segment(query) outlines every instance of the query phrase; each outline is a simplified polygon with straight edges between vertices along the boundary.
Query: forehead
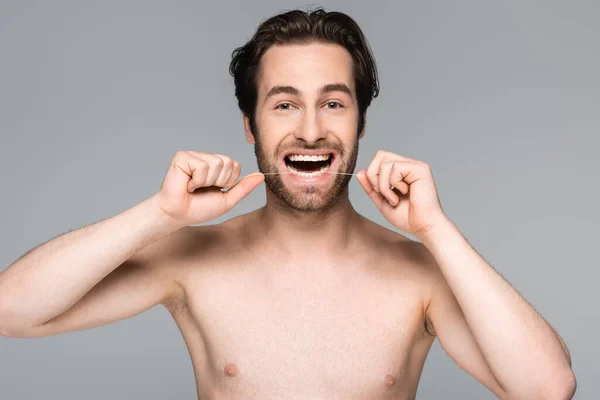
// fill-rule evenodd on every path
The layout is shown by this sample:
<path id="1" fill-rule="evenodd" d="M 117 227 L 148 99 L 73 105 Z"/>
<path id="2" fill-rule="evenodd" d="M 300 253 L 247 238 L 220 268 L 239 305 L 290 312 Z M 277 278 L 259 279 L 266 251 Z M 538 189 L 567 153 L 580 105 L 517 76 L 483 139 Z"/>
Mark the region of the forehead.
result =
<path id="1" fill-rule="evenodd" d="M 258 91 L 259 97 L 264 97 L 269 90 L 276 85 L 293 86 L 305 93 L 315 92 L 325 85 L 333 83 L 345 83 L 355 94 L 353 75 L 353 61 L 349 52 L 341 46 L 333 44 L 311 43 L 310 44 L 274 45 L 267 50 L 261 59 L 260 72 L 258 80 Z"/>

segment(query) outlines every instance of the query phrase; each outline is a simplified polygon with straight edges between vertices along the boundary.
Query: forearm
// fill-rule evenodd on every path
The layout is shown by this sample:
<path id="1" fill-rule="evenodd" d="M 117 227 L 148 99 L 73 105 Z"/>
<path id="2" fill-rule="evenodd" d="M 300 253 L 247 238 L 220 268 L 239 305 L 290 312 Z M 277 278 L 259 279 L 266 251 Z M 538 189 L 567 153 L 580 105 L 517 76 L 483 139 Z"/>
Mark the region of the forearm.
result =
<path id="1" fill-rule="evenodd" d="M 68 310 L 92 288 L 105 277 L 142 248 L 163 236 L 180 228 L 157 207 L 154 196 L 113 217 L 59 236 L 28 252 L 0 274 L 0 324 L 7 326 L 27 327 L 40 325 Z"/>
<path id="2" fill-rule="evenodd" d="M 554 331 L 525 299 L 477 253 L 452 223 L 449 221 L 431 230 L 419 238 L 433 255 L 458 302 L 469 326 L 485 358 L 497 379 L 509 393 L 525 393 L 533 387 L 538 387 L 555 382 L 564 382 L 570 372 L 570 363 L 567 355 Z"/>

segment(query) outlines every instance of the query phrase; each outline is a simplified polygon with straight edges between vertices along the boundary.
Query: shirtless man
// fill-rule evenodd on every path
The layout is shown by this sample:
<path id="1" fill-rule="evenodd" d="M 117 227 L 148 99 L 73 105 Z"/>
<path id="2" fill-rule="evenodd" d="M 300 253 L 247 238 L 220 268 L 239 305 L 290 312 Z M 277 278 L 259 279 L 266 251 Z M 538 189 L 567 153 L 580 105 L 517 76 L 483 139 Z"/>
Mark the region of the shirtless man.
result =
<path id="1" fill-rule="evenodd" d="M 570 399 L 577 388 L 568 350 L 555 330 L 474 250 L 442 211 L 430 168 L 424 163 L 389 152 L 379 151 L 365 170 L 360 170 L 357 179 L 383 215 L 397 230 L 417 236 L 420 243 L 373 223 L 356 212 L 347 198 L 350 175 L 297 171 L 353 172 L 368 105 L 377 92 L 376 66 L 361 31 L 347 15 L 319 10 L 313 13 L 295 11 L 266 20 L 250 42 L 236 51 L 231 66 L 248 142 L 254 144 L 261 173 L 249 174 L 234 185 L 240 175 L 240 164 L 227 156 L 196 151 L 177 151 L 156 194 L 116 216 L 58 237 L 26 253 L 0 275 L 0 332 L 7 337 L 40 337 L 96 327 L 129 318 L 161 303 L 168 309 L 181 331 L 191 356 L 200 399 L 414 399 L 426 356 L 436 336 L 449 357 L 501 399 Z M 198 226 L 227 212 L 264 181 L 268 198 L 265 207 L 218 224 Z"/>

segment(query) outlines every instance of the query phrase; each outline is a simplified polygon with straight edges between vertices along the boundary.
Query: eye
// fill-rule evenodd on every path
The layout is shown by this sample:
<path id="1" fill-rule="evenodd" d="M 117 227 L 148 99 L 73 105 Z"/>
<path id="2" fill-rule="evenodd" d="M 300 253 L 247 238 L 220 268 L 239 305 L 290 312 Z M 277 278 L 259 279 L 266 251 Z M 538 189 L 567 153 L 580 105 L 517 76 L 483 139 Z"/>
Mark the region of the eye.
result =
<path id="1" fill-rule="evenodd" d="M 276 106 L 277 111 L 278 110 L 288 110 L 292 109 L 293 105 L 292 107 L 291 103 L 281 103 Z"/>
<path id="2" fill-rule="evenodd" d="M 336 102 L 328 102 L 327 104 L 326 102 L 326 107 L 330 109 L 338 109 L 343 107 L 340 103 Z"/>

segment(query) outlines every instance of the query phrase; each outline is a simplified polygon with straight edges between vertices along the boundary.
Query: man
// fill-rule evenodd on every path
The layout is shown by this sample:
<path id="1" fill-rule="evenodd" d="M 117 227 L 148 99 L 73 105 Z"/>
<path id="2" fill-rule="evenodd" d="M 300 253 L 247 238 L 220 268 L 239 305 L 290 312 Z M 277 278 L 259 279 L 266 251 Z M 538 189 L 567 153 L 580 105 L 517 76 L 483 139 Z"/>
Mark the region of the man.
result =
<path id="1" fill-rule="evenodd" d="M 200 399 L 414 399 L 425 359 L 435 338 L 459 366 L 502 399 L 569 399 L 577 388 L 568 350 L 555 330 L 474 250 L 442 211 L 430 168 L 425 163 L 383 150 L 377 153 L 367 168 L 359 171 L 356 178 L 384 216 L 397 230 L 417 236 L 420 243 L 373 223 L 356 212 L 348 200 L 348 183 L 355 168 L 359 139 L 364 138 L 366 110 L 378 92 L 376 66 L 361 30 L 348 15 L 318 9 L 313 12 L 291 11 L 264 21 L 252 39 L 234 52 L 231 67 L 248 143 L 254 144 L 260 172 L 246 176 L 234 185 L 240 175 L 240 164 L 225 155 L 193 151 L 176 152 L 158 193 L 119 215 L 55 238 L 24 255 L 0 275 L 0 332 L 7 337 L 40 337 L 99 326 L 134 316 L 160 303 L 167 308 L 180 328 L 192 359 Z M 268 199 L 265 207 L 219 224 L 190 227 L 209 221 L 229 211 L 264 180 Z"/>

